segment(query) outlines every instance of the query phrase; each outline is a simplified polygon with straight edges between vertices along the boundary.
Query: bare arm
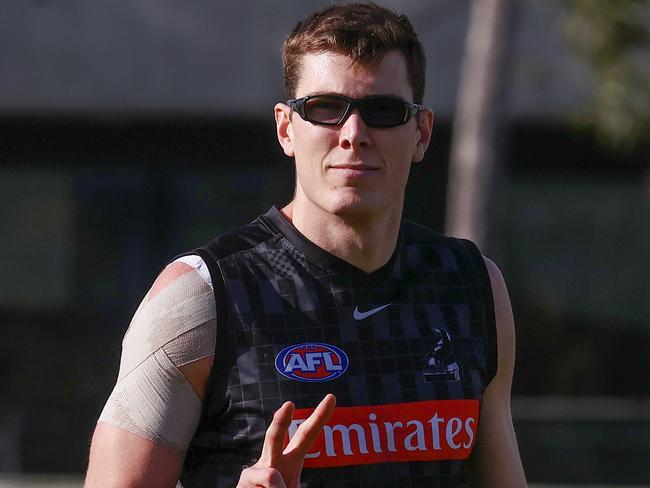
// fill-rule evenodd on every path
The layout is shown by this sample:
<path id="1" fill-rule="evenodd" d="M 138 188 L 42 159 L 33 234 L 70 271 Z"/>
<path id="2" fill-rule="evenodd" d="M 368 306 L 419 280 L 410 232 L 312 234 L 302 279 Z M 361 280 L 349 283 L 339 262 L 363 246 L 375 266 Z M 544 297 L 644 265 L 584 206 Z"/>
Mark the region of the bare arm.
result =
<path id="1" fill-rule="evenodd" d="M 183 451 L 167 445 L 163 445 L 114 425 L 99 421 L 93 436 L 90 452 L 89 466 L 85 483 L 86 488 L 103 487 L 174 487 L 179 477 L 184 457 Z M 179 369 L 198 397 L 203 397 L 214 357 L 210 356 L 183 365 Z M 193 269 L 184 263 L 174 263 L 165 269 L 157 279 L 148 295 L 150 299 L 170 283 Z"/>
<path id="2" fill-rule="evenodd" d="M 523 488 L 527 486 L 523 469 L 519 454 L 511 416 L 510 399 L 515 357 L 515 335 L 513 314 L 506 286 L 501 272 L 493 262 L 485 258 L 486 265 L 490 276 L 494 301 L 497 333 L 498 365 L 496 376 L 487 387 L 484 393 L 476 443 L 470 462 L 471 487 Z"/>
<path id="3" fill-rule="evenodd" d="M 183 458 L 181 453 L 159 445 L 151 441 L 109 424 L 99 422 L 94 433 L 90 453 L 90 461 L 85 483 L 85 488 L 104 487 L 123 487 L 127 488 L 144 487 L 174 487 L 179 477 Z"/>

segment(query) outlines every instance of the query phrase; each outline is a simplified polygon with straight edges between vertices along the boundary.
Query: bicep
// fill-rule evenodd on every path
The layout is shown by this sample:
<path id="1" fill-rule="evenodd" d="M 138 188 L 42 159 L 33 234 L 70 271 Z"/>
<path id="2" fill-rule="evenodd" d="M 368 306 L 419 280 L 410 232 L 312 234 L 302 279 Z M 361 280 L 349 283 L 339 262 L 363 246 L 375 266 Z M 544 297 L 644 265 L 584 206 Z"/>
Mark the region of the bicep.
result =
<path id="1" fill-rule="evenodd" d="M 183 456 L 180 452 L 156 443 L 120 428 L 103 422 L 98 422 L 93 437 L 90 453 L 89 466 L 84 486 L 88 488 L 101 487 L 174 487 L 179 476 L 183 460 Z"/>
<path id="2" fill-rule="evenodd" d="M 510 397 L 514 367 L 515 353 L 515 334 L 513 314 L 506 286 L 500 271 L 494 263 L 486 258 L 486 264 L 490 277 L 494 301 L 498 357 L 498 365 L 496 375 L 484 391 L 476 443 L 470 462 L 470 468 L 473 482 L 472 486 L 494 486 L 519 488 L 527 486 L 519 454 L 512 421 L 510 405 Z"/>

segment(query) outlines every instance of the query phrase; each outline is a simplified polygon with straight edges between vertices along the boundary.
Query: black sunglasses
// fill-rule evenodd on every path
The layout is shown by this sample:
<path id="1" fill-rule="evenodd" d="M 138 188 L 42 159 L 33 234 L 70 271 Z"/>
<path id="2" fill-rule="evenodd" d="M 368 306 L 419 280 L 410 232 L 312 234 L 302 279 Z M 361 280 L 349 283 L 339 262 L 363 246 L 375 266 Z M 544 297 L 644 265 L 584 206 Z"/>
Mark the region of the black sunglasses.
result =
<path id="1" fill-rule="evenodd" d="M 312 95 L 287 101 L 287 105 L 303 119 L 312 123 L 335 126 L 343 123 L 354 108 L 358 108 L 362 119 L 368 127 L 387 128 L 406 124 L 412 117 L 417 115 L 424 107 L 418 104 L 410 103 L 396 97 L 386 96 L 370 96 L 358 99 L 349 98 L 341 95 Z"/>

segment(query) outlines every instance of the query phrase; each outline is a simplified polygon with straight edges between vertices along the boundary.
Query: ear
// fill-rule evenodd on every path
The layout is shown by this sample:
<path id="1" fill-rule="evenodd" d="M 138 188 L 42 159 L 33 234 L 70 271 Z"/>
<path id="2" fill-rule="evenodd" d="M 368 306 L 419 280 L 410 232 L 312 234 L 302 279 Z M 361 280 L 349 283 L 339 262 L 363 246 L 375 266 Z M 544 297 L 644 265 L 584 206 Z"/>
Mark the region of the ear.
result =
<path id="1" fill-rule="evenodd" d="M 419 119 L 419 123 L 416 130 L 418 134 L 418 138 L 413 156 L 413 163 L 418 162 L 423 159 L 431 138 L 434 121 L 434 113 L 430 108 L 426 107 L 418 114 Z"/>
<path id="2" fill-rule="evenodd" d="M 292 113 L 290 107 L 281 103 L 277 103 L 274 108 L 274 113 L 276 125 L 276 132 L 278 140 L 283 149 L 285 154 L 290 157 L 294 157 L 295 155 L 293 140 L 293 127 L 291 123 L 291 117 Z"/>

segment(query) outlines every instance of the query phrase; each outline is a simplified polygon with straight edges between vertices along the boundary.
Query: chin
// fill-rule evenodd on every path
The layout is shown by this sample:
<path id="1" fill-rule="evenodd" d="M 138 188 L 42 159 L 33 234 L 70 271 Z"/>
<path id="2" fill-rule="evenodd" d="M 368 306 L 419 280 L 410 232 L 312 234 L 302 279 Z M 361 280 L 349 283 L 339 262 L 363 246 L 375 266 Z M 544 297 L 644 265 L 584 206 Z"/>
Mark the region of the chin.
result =
<path id="1" fill-rule="evenodd" d="M 383 205 L 375 199 L 369 198 L 364 198 L 358 195 L 347 195 L 336 198 L 329 202 L 326 208 L 329 212 L 342 218 L 351 218 L 370 217 L 379 213 L 386 209 L 386 205 Z"/>

